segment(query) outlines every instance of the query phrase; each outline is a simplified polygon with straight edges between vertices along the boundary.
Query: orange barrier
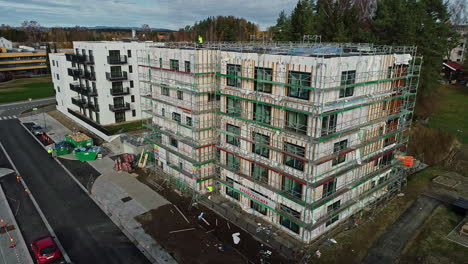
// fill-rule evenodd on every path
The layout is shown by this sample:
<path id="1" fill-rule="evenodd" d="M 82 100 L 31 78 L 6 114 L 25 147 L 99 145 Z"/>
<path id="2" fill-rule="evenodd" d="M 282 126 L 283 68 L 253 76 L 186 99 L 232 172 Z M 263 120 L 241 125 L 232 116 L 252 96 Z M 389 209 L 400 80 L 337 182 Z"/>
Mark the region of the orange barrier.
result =
<path id="1" fill-rule="evenodd" d="M 403 162 L 401 164 L 405 166 L 409 166 L 410 167 L 414 165 L 414 157 L 412 156 L 394 156 L 401 161 Z"/>

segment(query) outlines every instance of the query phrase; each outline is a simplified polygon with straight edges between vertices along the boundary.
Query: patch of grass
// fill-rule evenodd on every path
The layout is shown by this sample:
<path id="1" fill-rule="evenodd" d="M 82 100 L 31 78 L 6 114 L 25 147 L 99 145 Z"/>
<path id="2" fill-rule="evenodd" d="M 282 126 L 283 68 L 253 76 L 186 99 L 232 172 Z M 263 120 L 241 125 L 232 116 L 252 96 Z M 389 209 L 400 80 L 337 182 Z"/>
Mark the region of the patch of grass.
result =
<path id="1" fill-rule="evenodd" d="M 55 94 L 52 81 L 50 77 L 40 77 L 38 78 L 20 79 L 5 83 L 0 85 L 0 103 L 5 103 L 19 101 L 27 100 L 29 98 L 37 99 L 40 98 L 51 97 Z"/>
<path id="2" fill-rule="evenodd" d="M 468 259 L 468 249 L 445 238 L 451 230 L 461 221 L 462 217 L 457 215 L 446 206 L 440 206 L 435 209 L 432 215 L 421 228 L 418 235 L 409 243 L 400 259 L 400 263 L 432 263 L 436 264 L 453 263 L 465 263 Z"/>
<path id="3" fill-rule="evenodd" d="M 110 133 L 114 134 L 118 133 L 122 133 L 139 130 L 142 129 L 142 121 L 140 120 L 138 121 L 128 122 L 123 124 L 111 125 L 103 127 L 108 130 Z"/>
<path id="4" fill-rule="evenodd" d="M 436 110 L 430 119 L 428 125 L 429 127 L 443 130 L 457 136 L 463 144 L 468 144 L 468 111 L 465 109 L 468 109 L 468 88 L 463 86 L 443 85 L 438 90 L 438 101 Z"/>

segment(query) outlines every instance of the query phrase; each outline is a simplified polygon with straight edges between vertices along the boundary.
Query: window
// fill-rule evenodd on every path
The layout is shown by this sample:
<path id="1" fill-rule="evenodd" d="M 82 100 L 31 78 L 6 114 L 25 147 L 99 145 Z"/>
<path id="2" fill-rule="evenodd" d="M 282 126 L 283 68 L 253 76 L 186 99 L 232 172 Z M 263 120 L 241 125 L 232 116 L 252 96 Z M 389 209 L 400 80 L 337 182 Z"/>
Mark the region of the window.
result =
<path id="1" fill-rule="evenodd" d="M 179 162 L 179 170 L 182 170 L 183 168 L 183 162 Z"/>
<path id="2" fill-rule="evenodd" d="M 255 75 L 254 90 L 266 93 L 272 93 L 272 82 L 271 84 L 272 78 L 272 70 L 271 68 L 267 68 L 255 67 Z M 269 82 L 271 83 L 266 83 Z"/>
<path id="3" fill-rule="evenodd" d="M 231 154 L 227 153 L 226 154 L 226 166 L 230 169 L 237 172 L 240 168 L 240 158 Z"/>
<path id="4" fill-rule="evenodd" d="M 185 72 L 191 73 L 189 72 L 191 72 L 190 61 L 185 61 L 184 65 L 185 67 Z"/>
<path id="5" fill-rule="evenodd" d="M 183 100 L 183 92 L 181 91 L 177 91 L 177 97 L 179 100 Z"/>
<path id="6" fill-rule="evenodd" d="M 336 143 L 334 143 L 334 152 L 335 154 L 347 148 L 347 146 L 348 140 L 344 140 Z M 346 160 L 346 154 L 343 154 L 339 156 L 332 160 L 332 166 L 342 163 Z"/>
<path id="7" fill-rule="evenodd" d="M 60 80 L 59 75 L 60 74 L 56 74 L 57 80 Z"/>
<path id="8" fill-rule="evenodd" d="M 115 122 L 117 123 L 121 122 L 125 122 L 126 121 L 125 118 L 125 112 L 115 112 Z"/>
<path id="9" fill-rule="evenodd" d="M 170 96 L 169 88 L 167 86 L 163 85 L 161 87 L 161 94 L 165 96 Z"/>
<path id="10" fill-rule="evenodd" d="M 159 59 L 160 68 L 163 68 L 163 60 L 164 59 L 160 58 Z"/>
<path id="11" fill-rule="evenodd" d="M 252 152 L 264 157 L 269 158 L 269 148 L 266 146 L 264 145 L 269 145 L 270 141 L 270 137 L 268 136 L 253 132 L 253 142 L 255 143 L 252 143 Z"/>
<path id="12" fill-rule="evenodd" d="M 264 105 L 262 104 L 256 104 L 258 103 L 254 104 L 254 120 L 265 124 L 270 124 L 271 108 L 271 106 Z"/>
<path id="13" fill-rule="evenodd" d="M 231 197 L 237 200 L 239 200 L 239 193 L 233 190 L 232 188 L 226 187 L 226 194 Z M 232 178 L 226 177 L 227 185 L 231 187 L 232 187 L 234 182 L 235 182 Z"/>
<path id="14" fill-rule="evenodd" d="M 391 153 L 386 155 L 382 157 L 380 164 L 382 167 L 388 165 L 390 165 L 393 159 L 393 152 Z"/>
<path id="15" fill-rule="evenodd" d="M 179 124 L 181 121 L 181 114 L 177 113 L 173 112 L 175 113 L 172 113 L 172 120 L 177 121 Z"/>
<path id="16" fill-rule="evenodd" d="M 337 120 L 337 114 L 331 114 L 333 115 L 328 115 L 323 117 L 322 120 L 322 124 L 321 135 L 324 136 L 331 134 L 336 132 Z"/>
<path id="17" fill-rule="evenodd" d="M 332 204 L 327 207 L 327 214 L 329 214 L 335 211 L 340 208 L 340 201 L 338 201 Z M 339 215 L 337 214 L 333 216 L 326 222 L 326 227 L 327 227 L 335 222 L 339 220 Z"/>
<path id="18" fill-rule="evenodd" d="M 226 131 L 229 133 L 236 135 L 240 135 L 240 127 L 229 124 L 226 124 Z M 240 144 L 239 140 L 236 136 L 226 135 L 226 141 L 227 143 L 235 146 L 239 146 Z"/>
<path id="19" fill-rule="evenodd" d="M 55 62 L 56 61 L 52 60 L 52 65 L 55 66 Z"/>
<path id="20" fill-rule="evenodd" d="M 285 152 L 288 152 L 284 154 L 284 159 L 283 163 L 288 166 L 301 171 L 304 171 L 304 162 L 303 160 L 293 156 L 293 155 L 303 157 L 305 156 L 305 148 L 297 145 L 285 142 Z M 286 154 L 288 153 L 292 153 L 290 154 Z"/>
<path id="21" fill-rule="evenodd" d="M 251 200 L 250 201 L 250 207 L 254 210 L 264 215 L 267 215 L 267 208 L 262 204 L 258 202 Z M 250 190 L 254 192 L 256 191 L 252 190 Z"/>
<path id="22" fill-rule="evenodd" d="M 280 224 L 283 226 L 296 233 L 299 234 L 299 225 L 293 222 L 289 219 L 281 215 L 280 216 Z M 289 214 L 299 219 L 300 219 L 300 217 L 301 213 L 290 208 L 284 205 L 280 204 L 280 209 Z"/>
<path id="23" fill-rule="evenodd" d="M 236 99 L 228 97 L 227 100 L 227 107 L 226 112 L 229 114 L 236 116 L 240 116 L 242 111 L 241 107 L 241 103 L 239 99 Z"/>
<path id="24" fill-rule="evenodd" d="M 291 86 L 288 87 L 288 96 L 291 97 L 303 99 L 308 100 L 309 98 L 309 90 L 303 87 L 310 87 L 311 83 L 311 73 L 293 71 L 289 71 L 288 82 Z"/>
<path id="25" fill-rule="evenodd" d="M 336 178 L 328 182 L 323 185 L 322 198 L 324 198 L 332 194 L 336 191 Z"/>
<path id="26" fill-rule="evenodd" d="M 170 145 L 177 148 L 178 146 L 178 141 L 176 139 L 172 138 L 170 138 Z"/>
<path id="27" fill-rule="evenodd" d="M 392 78 L 393 74 L 393 67 L 391 66 L 389 67 L 388 68 L 387 75 L 387 79 Z"/>
<path id="28" fill-rule="evenodd" d="M 166 109 L 162 108 L 161 113 L 164 118 L 165 115 L 165 110 Z"/>
<path id="29" fill-rule="evenodd" d="M 254 180 L 265 183 L 268 183 L 268 169 L 265 168 L 254 163 L 252 163 L 251 170 L 251 176 Z"/>
<path id="30" fill-rule="evenodd" d="M 136 110 L 132 110 L 132 116 L 135 117 L 136 117 Z"/>
<path id="31" fill-rule="evenodd" d="M 241 76 L 241 66 L 239 65 L 231 64 L 227 64 L 227 73 L 228 77 L 226 79 L 226 84 L 227 86 L 231 86 L 241 88 L 241 79 L 237 77 L 240 76 Z"/>
<path id="32" fill-rule="evenodd" d="M 132 79 L 130 82 L 130 88 L 134 88 L 134 83 Z"/>
<path id="33" fill-rule="evenodd" d="M 212 93 L 208 94 L 208 102 L 219 101 L 220 101 L 220 95 L 214 94 L 215 93 Z"/>
<path id="34" fill-rule="evenodd" d="M 127 50 L 127 54 L 128 58 L 131 58 L 132 54 L 131 55 L 131 50 Z"/>
<path id="35" fill-rule="evenodd" d="M 382 184 L 385 180 L 385 177 L 382 177 L 378 179 L 378 185 Z"/>
<path id="36" fill-rule="evenodd" d="M 341 86 L 349 85 L 353 85 L 355 83 L 355 79 L 356 71 L 343 71 L 341 77 Z M 352 87 L 341 87 L 340 89 L 339 98 L 353 96 L 354 90 L 354 86 L 350 86 Z"/>
<path id="37" fill-rule="evenodd" d="M 298 182 L 287 177 L 283 176 L 282 179 L 282 190 L 287 193 L 297 198 L 301 199 L 302 197 L 302 184 Z"/>
<path id="38" fill-rule="evenodd" d="M 307 134 L 307 115 L 305 114 L 295 112 L 291 111 L 286 111 L 286 130 L 292 131 L 301 134 Z"/>
<path id="39" fill-rule="evenodd" d="M 190 117 L 186 117 L 186 125 L 188 126 L 192 126 L 192 118 Z"/>
<path id="40" fill-rule="evenodd" d="M 135 102 L 135 96 L 133 95 L 131 95 L 131 102 Z"/>
<path id="41" fill-rule="evenodd" d="M 129 73 L 132 73 L 133 71 L 132 65 L 129 65 Z"/>
<path id="42" fill-rule="evenodd" d="M 171 59 L 170 62 L 170 69 L 173 70 L 179 71 L 179 62 L 180 61 Z"/>

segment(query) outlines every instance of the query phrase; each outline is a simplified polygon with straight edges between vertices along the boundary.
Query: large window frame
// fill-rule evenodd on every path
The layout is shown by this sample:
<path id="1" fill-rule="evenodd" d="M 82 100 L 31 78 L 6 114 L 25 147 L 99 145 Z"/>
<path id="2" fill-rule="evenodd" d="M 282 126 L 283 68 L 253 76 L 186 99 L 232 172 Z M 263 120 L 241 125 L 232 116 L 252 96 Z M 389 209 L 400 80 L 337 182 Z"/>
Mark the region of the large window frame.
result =
<path id="1" fill-rule="evenodd" d="M 336 186 L 337 180 L 335 177 L 334 179 L 324 184 L 323 185 L 322 194 L 322 198 L 325 198 L 331 195 L 336 192 Z"/>
<path id="2" fill-rule="evenodd" d="M 300 99 L 309 100 L 310 96 L 310 90 L 303 87 L 310 87 L 311 85 L 311 73 L 295 71 L 289 71 L 288 76 L 288 82 L 290 85 L 287 90 L 287 96 Z"/>
<path id="3" fill-rule="evenodd" d="M 255 67 L 255 73 L 254 90 L 260 92 L 267 93 L 271 94 L 273 85 L 272 84 L 272 75 L 273 71 L 272 68 Z"/>
<path id="4" fill-rule="evenodd" d="M 227 177 L 226 178 L 227 185 L 228 185 L 232 188 L 226 187 L 226 194 L 236 200 L 239 200 L 240 198 L 240 194 L 234 190 L 232 189 L 234 182 L 237 182 L 231 178 Z"/>
<path id="5" fill-rule="evenodd" d="M 174 59 L 170 59 L 170 69 L 172 70 L 179 71 L 179 60 Z"/>
<path id="6" fill-rule="evenodd" d="M 285 176 L 282 176 L 282 183 L 281 187 L 284 192 L 289 194 L 290 195 L 299 199 L 302 199 L 303 189 L 303 184 L 300 183 L 296 181 Z"/>
<path id="7" fill-rule="evenodd" d="M 259 133 L 253 132 L 252 135 L 253 142 L 252 145 L 252 152 L 258 155 L 262 156 L 266 158 L 269 158 L 270 150 L 267 146 L 264 145 L 270 145 L 270 137 Z M 259 144 L 254 144 L 257 143 Z"/>
<path id="8" fill-rule="evenodd" d="M 269 178 L 269 170 L 264 167 L 258 165 L 254 163 L 252 163 L 251 166 L 251 175 L 252 179 L 253 179 L 260 182 L 268 184 Z"/>
<path id="9" fill-rule="evenodd" d="M 298 225 L 286 217 L 281 215 L 280 216 L 280 224 L 293 232 L 297 234 L 301 233 L 300 232 L 300 228 L 299 225 Z M 284 211 L 292 216 L 296 217 L 296 218 L 300 219 L 300 217 L 301 213 L 293 209 L 282 204 L 280 204 L 280 208 L 283 212 Z"/>
<path id="10" fill-rule="evenodd" d="M 344 140 L 334 143 L 334 148 L 333 153 L 336 154 L 347 148 L 348 144 L 348 139 Z M 340 155 L 334 159 L 332 161 L 332 166 L 333 166 L 337 165 L 346 161 L 346 154 L 342 155 Z"/>
<path id="11" fill-rule="evenodd" d="M 341 77 L 341 86 L 355 85 L 356 76 L 356 72 L 357 71 L 354 70 L 350 71 L 343 71 Z M 340 87 L 339 96 L 339 98 L 351 97 L 354 93 L 354 86 L 349 86 L 351 87 Z"/>
<path id="12" fill-rule="evenodd" d="M 305 114 L 287 110 L 286 113 L 286 130 L 305 135 L 307 134 L 308 116 Z"/>
<path id="13" fill-rule="evenodd" d="M 266 105 L 262 104 L 255 103 L 253 108 L 254 112 L 253 120 L 264 124 L 268 124 L 268 126 L 271 122 L 271 106 Z"/>
<path id="14" fill-rule="evenodd" d="M 226 153 L 226 166 L 230 169 L 236 172 L 240 170 L 240 158 L 232 154 L 228 153 Z"/>
<path id="15" fill-rule="evenodd" d="M 235 116 L 240 116 L 242 112 L 242 108 L 240 99 L 238 99 L 227 97 L 227 100 L 226 113 Z"/>
<path id="16" fill-rule="evenodd" d="M 229 86 L 234 87 L 241 88 L 241 79 L 237 77 L 241 76 L 241 65 L 233 64 L 227 64 L 227 70 L 226 85 Z"/>
<path id="17" fill-rule="evenodd" d="M 226 143 L 238 147 L 240 146 L 240 140 L 236 137 L 239 135 L 240 135 L 241 128 L 238 126 L 237 126 L 230 124 L 226 124 L 226 131 L 229 133 L 236 135 L 237 136 L 226 135 Z"/>
<path id="18" fill-rule="evenodd" d="M 327 214 L 333 213 L 341 207 L 341 200 L 339 200 L 335 202 L 327 207 Z M 331 225 L 337 221 L 339 220 L 339 214 L 337 214 L 333 216 L 326 222 L 326 227 L 330 226 Z"/>
<path id="19" fill-rule="evenodd" d="M 289 167 L 293 168 L 300 171 L 304 171 L 304 161 L 297 158 L 293 156 L 288 154 L 288 152 L 301 157 L 305 157 L 305 148 L 291 143 L 285 142 L 284 147 L 284 149 L 286 153 L 283 154 L 284 158 L 283 163 L 284 164 Z"/>
<path id="20" fill-rule="evenodd" d="M 332 114 L 330 115 L 329 115 L 322 117 L 321 136 L 324 136 L 332 134 L 336 132 L 337 126 L 337 114 Z"/>

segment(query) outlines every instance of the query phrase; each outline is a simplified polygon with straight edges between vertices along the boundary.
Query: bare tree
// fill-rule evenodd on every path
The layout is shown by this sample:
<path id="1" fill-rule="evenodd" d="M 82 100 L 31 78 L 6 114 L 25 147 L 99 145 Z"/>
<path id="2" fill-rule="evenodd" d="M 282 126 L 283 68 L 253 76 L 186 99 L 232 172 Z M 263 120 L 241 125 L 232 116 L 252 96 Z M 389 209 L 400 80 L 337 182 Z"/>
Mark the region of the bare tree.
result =
<path id="1" fill-rule="evenodd" d="M 141 29 L 143 33 L 143 39 L 146 40 L 151 39 L 151 29 L 149 25 L 147 24 L 143 24 L 141 27 Z"/>
<path id="2" fill-rule="evenodd" d="M 449 2 L 448 6 L 448 10 L 451 15 L 451 21 L 453 25 L 460 25 L 464 24 L 468 22 L 468 2 L 465 0 L 453 0 Z"/>
<path id="3" fill-rule="evenodd" d="M 36 21 L 24 21 L 23 23 L 22 21 L 21 27 L 27 32 L 28 36 L 28 41 L 31 42 L 35 42 L 39 41 L 40 34 L 41 28 L 40 24 Z"/>

